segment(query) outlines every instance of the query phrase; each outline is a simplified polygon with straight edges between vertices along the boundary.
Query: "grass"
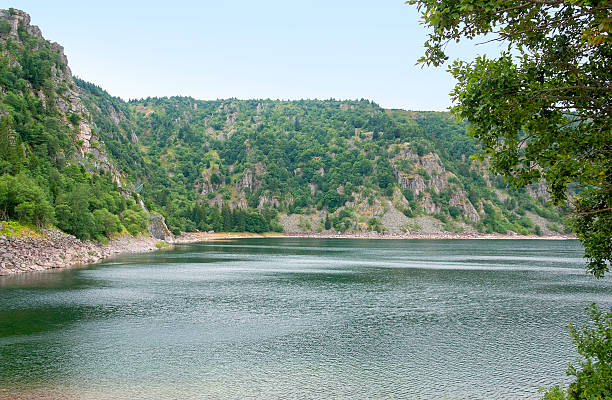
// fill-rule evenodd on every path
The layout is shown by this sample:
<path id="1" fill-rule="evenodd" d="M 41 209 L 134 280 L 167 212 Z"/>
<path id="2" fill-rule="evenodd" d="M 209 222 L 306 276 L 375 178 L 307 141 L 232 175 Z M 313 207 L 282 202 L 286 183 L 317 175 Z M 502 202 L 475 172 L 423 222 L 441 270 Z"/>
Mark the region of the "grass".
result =
<path id="1" fill-rule="evenodd" d="M 10 221 L 0 221 L 0 235 L 4 236 L 8 236 L 22 238 L 26 238 L 42 237 L 44 236 L 34 225 L 30 224 L 24 224 L 17 221 L 12 220 Z"/>

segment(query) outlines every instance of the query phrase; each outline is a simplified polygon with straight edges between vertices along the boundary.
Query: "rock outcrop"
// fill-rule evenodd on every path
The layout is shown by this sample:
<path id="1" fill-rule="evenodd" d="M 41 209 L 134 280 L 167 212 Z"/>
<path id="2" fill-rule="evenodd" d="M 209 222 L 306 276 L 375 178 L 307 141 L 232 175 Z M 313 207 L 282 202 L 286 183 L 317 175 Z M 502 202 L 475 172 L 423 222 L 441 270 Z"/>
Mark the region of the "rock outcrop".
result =
<path id="1" fill-rule="evenodd" d="M 149 229 L 150 233 L 154 238 L 165 241 L 167 243 L 174 243 L 174 236 L 169 230 L 162 215 L 158 213 L 152 212 L 150 215 Z"/>

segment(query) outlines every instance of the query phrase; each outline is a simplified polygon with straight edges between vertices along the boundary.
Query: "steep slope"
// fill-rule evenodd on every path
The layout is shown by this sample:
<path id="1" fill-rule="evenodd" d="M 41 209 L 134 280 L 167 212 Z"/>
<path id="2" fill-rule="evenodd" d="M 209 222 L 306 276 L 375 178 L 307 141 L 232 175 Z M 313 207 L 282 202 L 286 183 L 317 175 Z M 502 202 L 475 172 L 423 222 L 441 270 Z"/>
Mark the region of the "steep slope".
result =
<path id="1" fill-rule="evenodd" d="M 141 99 L 122 106 L 126 116 L 125 128 L 137 133 L 131 140 L 142 151 L 147 176 L 142 194 L 148 205 L 165 213 L 172 225 L 183 230 L 243 230 L 246 217 L 259 213 L 272 229 L 280 224 L 285 231 L 325 231 L 360 232 L 372 230 L 390 232 L 480 232 L 553 233 L 560 230 L 560 213 L 545 207 L 546 192 L 541 185 L 530 191 L 511 191 L 501 179 L 490 176 L 485 166 L 469 158 L 478 150 L 463 124 L 455 122 L 448 113 L 386 110 L 369 101 L 306 100 L 302 101 L 240 100 L 200 101 L 184 97 Z M 107 95 L 106 103 L 120 101 Z"/>
<path id="2" fill-rule="evenodd" d="M 126 228 L 133 234 L 147 230 L 148 216 L 132 198 L 132 191 L 127 177 L 108 155 L 104 143 L 100 140 L 92 115 L 82 102 L 79 87 L 75 85 L 67 60 L 60 45 L 46 41 L 37 27 L 30 24 L 30 17 L 22 11 L 11 9 L 0 12 L 0 219 L 11 218 L 40 225 L 55 224 L 63 230 L 83 239 L 107 237 Z"/>

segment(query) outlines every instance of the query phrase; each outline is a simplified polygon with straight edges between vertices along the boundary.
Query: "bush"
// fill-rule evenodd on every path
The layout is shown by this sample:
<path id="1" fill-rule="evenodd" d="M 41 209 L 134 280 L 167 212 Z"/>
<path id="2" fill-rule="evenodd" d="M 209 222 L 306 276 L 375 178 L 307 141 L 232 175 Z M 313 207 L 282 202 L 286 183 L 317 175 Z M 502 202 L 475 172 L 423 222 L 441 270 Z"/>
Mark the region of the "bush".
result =
<path id="1" fill-rule="evenodd" d="M 590 323 L 579 329 L 572 324 L 569 325 L 568 329 L 578 352 L 583 358 L 578 360 L 579 366 L 570 365 L 565 374 L 576 377 L 575 382 L 571 383 L 566 393 L 558 386 L 554 386 L 546 390 L 540 389 L 545 393 L 544 400 L 612 399 L 612 308 L 606 313 L 599 310 L 595 304 L 591 304 L 587 309 L 590 314 Z"/>
<path id="2" fill-rule="evenodd" d="M 125 227 L 128 232 L 133 236 L 135 236 L 139 233 L 144 232 L 148 229 L 148 215 L 142 210 L 137 209 L 138 206 L 136 206 L 124 211 L 122 220 Z"/>
<path id="3" fill-rule="evenodd" d="M 72 125 L 76 127 L 79 123 L 81 119 L 81 117 L 76 113 L 72 113 L 68 118 Z"/>
<path id="4" fill-rule="evenodd" d="M 96 226 L 94 218 L 89 209 L 89 187 L 85 184 L 79 184 L 71 191 L 64 196 L 59 198 L 55 207 L 55 211 L 57 218 L 57 224 L 60 229 L 66 232 L 74 235 L 78 238 L 84 240 L 90 240 L 96 236 L 95 226 Z"/>
<path id="5" fill-rule="evenodd" d="M 257 212 L 250 212 L 246 215 L 245 222 L 245 227 L 247 232 L 251 232 L 260 233 L 268 231 L 268 225 L 265 219 L 262 215 Z"/>
<path id="6" fill-rule="evenodd" d="M 459 208 L 455 206 L 451 206 L 448 211 L 452 218 L 457 218 L 462 212 L 463 211 Z"/>
<path id="7" fill-rule="evenodd" d="M 0 20 L 0 35 L 5 35 L 9 33 L 11 29 L 11 27 L 7 20 Z"/>
<path id="8" fill-rule="evenodd" d="M 106 237 L 110 237 L 113 233 L 120 232 L 122 228 L 119 218 L 115 215 L 109 212 L 106 208 L 94 210 L 93 215 L 97 234 L 102 235 Z"/>

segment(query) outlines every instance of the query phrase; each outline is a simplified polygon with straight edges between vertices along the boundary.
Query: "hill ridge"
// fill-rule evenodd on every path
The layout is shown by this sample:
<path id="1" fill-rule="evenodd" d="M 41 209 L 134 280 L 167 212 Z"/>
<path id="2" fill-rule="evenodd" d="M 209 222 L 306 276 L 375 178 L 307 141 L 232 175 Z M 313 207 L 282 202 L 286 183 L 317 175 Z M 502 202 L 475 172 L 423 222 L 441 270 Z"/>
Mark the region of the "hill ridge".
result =
<path id="1" fill-rule="evenodd" d="M 0 175 L 28 174 L 38 183 L 58 225 L 74 235 L 77 223 L 63 223 L 65 206 L 76 208 L 75 189 L 81 185 L 97 188 L 97 197 L 80 203 L 90 214 L 118 222 L 109 230 L 131 227 L 135 233 L 145 215 L 132 216 L 143 208 L 162 213 L 175 233 L 194 230 L 207 231 L 365 232 L 372 231 L 394 233 L 487 232 L 529 234 L 549 234 L 560 231 L 561 213 L 546 206 L 547 194 L 542 183 L 528 190 L 514 191 L 489 172 L 486 164 L 470 159 L 478 150 L 466 130 L 467 124 L 455 121 L 448 113 L 386 109 L 368 100 L 288 100 L 246 99 L 198 100 L 188 96 L 156 97 L 126 101 L 111 95 L 98 86 L 72 76 L 62 46 L 45 41 L 39 29 L 31 25 L 29 15 L 17 10 L 0 10 L 0 43 L 2 47 L 0 110 L 6 128 L 0 131 Z M 7 144 L 16 137 L 25 157 L 16 160 L 13 152 L 2 152 L 2 131 Z M 100 202 L 95 198 L 115 197 L 114 192 L 125 200 Z M 13 205 L 9 213 L 11 218 L 22 218 Z M 106 236 L 102 227 L 88 236 Z M 60 183 L 51 185 L 57 172 Z M 82 169 L 78 175 L 72 166 Z M 37 168 L 26 167 L 37 162 Z"/>

